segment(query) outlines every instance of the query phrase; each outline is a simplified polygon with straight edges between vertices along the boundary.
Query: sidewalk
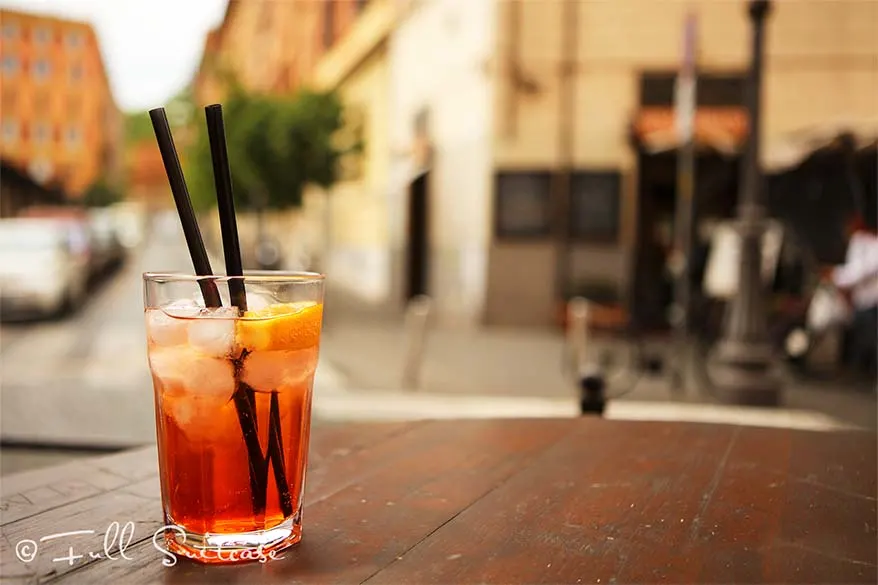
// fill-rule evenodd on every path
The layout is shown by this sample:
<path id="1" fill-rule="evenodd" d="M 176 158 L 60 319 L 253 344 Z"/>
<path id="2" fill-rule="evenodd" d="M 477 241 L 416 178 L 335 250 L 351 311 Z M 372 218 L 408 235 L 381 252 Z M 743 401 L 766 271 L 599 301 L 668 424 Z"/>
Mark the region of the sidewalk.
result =
<path id="1" fill-rule="evenodd" d="M 564 340 L 560 331 L 545 330 L 489 328 L 461 330 L 434 327 L 428 334 L 418 388 L 405 388 L 402 377 L 406 335 L 402 317 L 364 308 L 348 297 L 336 293 L 327 295 L 327 318 L 323 338 L 321 360 L 337 380 L 336 385 L 345 390 L 352 415 L 359 407 L 361 416 L 369 416 L 368 400 L 374 401 L 373 414 L 385 409 L 389 418 L 420 412 L 436 414 L 443 400 L 477 411 L 490 402 L 493 408 L 540 412 L 576 413 L 578 391 L 573 381 L 563 371 Z M 878 428 L 875 394 L 849 389 L 839 384 L 790 382 L 785 387 L 783 408 L 769 410 L 824 415 L 841 423 L 869 429 Z M 621 372 L 622 379 L 610 383 L 609 397 L 625 391 L 615 402 L 652 404 L 657 417 L 662 407 L 657 403 L 680 404 L 680 410 L 700 404 L 717 404 L 703 388 L 691 388 L 683 393 L 662 376 L 643 376 L 638 381 Z M 594 340 L 594 353 L 611 353 L 617 371 L 626 362 L 629 348 L 621 341 Z M 513 409 L 509 401 L 495 400 L 505 398 L 520 398 Z M 463 397 L 482 397 L 482 406 Z M 394 398 L 411 406 L 390 405 Z M 355 406 L 359 396 L 365 404 Z"/>

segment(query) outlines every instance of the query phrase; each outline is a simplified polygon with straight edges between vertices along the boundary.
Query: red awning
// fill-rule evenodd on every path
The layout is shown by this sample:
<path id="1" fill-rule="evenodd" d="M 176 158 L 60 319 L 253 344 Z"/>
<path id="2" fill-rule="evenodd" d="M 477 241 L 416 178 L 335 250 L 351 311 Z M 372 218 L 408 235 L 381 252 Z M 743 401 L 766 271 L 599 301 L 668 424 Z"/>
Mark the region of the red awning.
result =
<path id="1" fill-rule="evenodd" d="M 694 126 L 695 141 L 697 145 L 711 147 L 723 152 L 737 152 L 746 139 L 748 132 L 748 121 L 746 111 L 738 107 L 718 107 L 714 108 L 697 108 Z M 634 122 L 634 130 L 636 138 L 648 151 L 659 152 L 676 149 L 681 142 L 675 123 L 675 112 L 673 108 L 665 107 L 650 107 L 641 109 Z"/>

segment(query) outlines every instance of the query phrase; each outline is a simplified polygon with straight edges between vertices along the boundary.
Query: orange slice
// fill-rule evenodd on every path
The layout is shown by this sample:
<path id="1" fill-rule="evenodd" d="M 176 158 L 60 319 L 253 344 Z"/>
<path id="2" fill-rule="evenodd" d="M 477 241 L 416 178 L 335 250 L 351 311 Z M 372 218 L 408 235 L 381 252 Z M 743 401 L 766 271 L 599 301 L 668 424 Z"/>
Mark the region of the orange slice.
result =
<path id="1" fill-rule="evenodd" d="M 323 305 L 312 302 L 298 302 L 294 303 L 280 303 L 255 311 L 246 311 L 243 316 L 237 323 L 237 341 L 239 345 L 253 351 L 276 350 L 296 350 L 316 347 L 319 343 L 322 320 Z"/>

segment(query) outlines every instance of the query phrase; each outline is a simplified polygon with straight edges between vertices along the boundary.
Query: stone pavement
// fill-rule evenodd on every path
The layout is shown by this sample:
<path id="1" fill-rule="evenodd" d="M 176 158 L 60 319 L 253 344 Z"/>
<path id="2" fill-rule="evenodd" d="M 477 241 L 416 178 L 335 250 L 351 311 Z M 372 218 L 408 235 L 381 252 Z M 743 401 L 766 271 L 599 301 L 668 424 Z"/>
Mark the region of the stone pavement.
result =
<path id="1" fill-rule="evenodd" d="M 187 270 L 189 261 L 177 227 L 158 222 L 145 247 L 133 252 L 122 269 L 100 288 L 92 292 L 91 297 L 78 313 L 63 320 L 2 327 L 4 337 L 10 334 L 14 339 L 3 345 L 0 376 L 2 396 L 2 439 L 19 443 L 122 446 L 154 441 L 154 420 L 151 381 L 147 365 L 143 309 L 141 272 L 148 270 Z"/>
<path id="2" fill-rule="evenodd" d="M 419 386 L 406 389 L 402 376 L 407 334 L 401 316 L 367 308 L 332 287 L 331 281 L 327 287 L 326 319 L 320 360 L 336 388 L 335 398 L 319 395 L 314 414 L 342 418 L 405 418 L 461 416 L 518 415 L 568 416 L 577 412 L 578 393 L 573 379 L 563 371 L 564 339 L 558 330 L 486 328 L 460 329 L 432 328 L 428 335 Z M 718 405 L 702 385 L 692 382 L 684 392 L 661 376 L 631 377 L 620 366 L 628 361 L 631 347 L 619 341 L 595 340 L 593 352 L 612 354 L 617 372 L 610 385 L 611 411 L 624 418 L 654 418 L 722 421 L 774 425 L 785 420 L 788 427 L 803 424 L 819 428 L 823 424 L 878 429 L 876 394 L 853 389 L 841 383 L 789 381 L 785 387 L 783 408 L 775 409 L 734 408 Z"/>
<path id="3" fill-rule="evenodd" d="M 329 281 L 321 362 L 315 382 L 315 416 L 319 419 L 423 418 L 457 416 L 576 416 L 577 393 L 573 380 L 564 374 L 562 336 L 555 330 L 477 329 L 435 329 L 429 334 L 419 388 L 405 388 L 401 378 L 406 335 L 401 314 L 369 309 L 338 292 Z M 116 448 L 154 441 L 154 408 L 144 343 L 140 271 L 147 270 L 189 270 L 189 261 L 176 223 L 171 222 L 110 282 L 73 319 L 27 327 L 2 327 L 0 385 L 2 396 L 0 432 L 7 443 Z M 681 393 L 659 378 L 642 378 L 628 393 L 612 401 L 606 415 L 629 418 L 674 418 L 822 428 L 845 425 L 876 429 L 876 395 L 852 392 L 840 384 L 789 385 L 786 394 L 786 408 L 771 411 L 730 409 L 712 404 L 709 395 L 694 389 Z M 623 362 L 626 346 L 601 344 Z M 611 398 L 630 385 L 613 382 L 610 389 Z"/>

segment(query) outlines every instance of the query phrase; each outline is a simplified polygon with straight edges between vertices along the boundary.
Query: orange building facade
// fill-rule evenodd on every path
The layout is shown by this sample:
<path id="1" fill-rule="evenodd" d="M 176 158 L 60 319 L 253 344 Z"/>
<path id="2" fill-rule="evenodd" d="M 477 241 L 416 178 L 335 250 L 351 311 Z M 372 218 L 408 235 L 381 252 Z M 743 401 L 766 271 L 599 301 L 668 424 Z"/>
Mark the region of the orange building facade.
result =
<path id="1" fill-rule="evenodd" d="M 39 183 L 60 186 L 70 198 L 76 199 L 97 180 L 103 179 L 118 185 L 121 170 L 122 116 L 114 102 L 94 29 L 87 23 L 0 9 L 0 65 L 2 78 L 0 112 L 0 156 L 11 164 L 25 171 Z"/>
<path id="2" fill-rule="evenodd" d="M 261 93 L 290 94 L 309 80 L 319 59 L 348 31 L 369 0 L 281 1 L 273 0 L 230 0 L 222 23 L 207 35 L 202 61 L 194 80 L 195 99 L 201 105 L 221 101 L 227 76 L 232 76 L 248 90 Z"/>

